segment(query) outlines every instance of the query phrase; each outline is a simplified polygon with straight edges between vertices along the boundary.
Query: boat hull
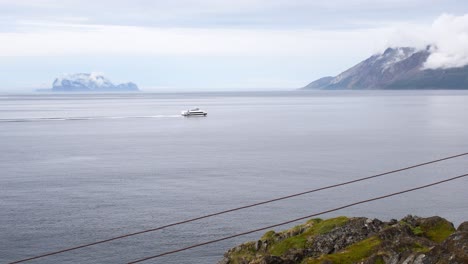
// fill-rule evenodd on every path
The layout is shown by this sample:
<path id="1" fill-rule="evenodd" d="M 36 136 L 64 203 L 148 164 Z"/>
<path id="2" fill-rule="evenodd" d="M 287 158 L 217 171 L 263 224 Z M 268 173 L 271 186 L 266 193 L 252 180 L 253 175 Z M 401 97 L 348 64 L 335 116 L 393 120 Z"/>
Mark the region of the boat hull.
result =
<path id="1" fill-rule="evenodd" d="M 207 113 L 205 112 L 189 112 L 185 111 L 180 114 L 183 116 L 187 116 L 185 117 L 194 116 L 207 116 Z"/>

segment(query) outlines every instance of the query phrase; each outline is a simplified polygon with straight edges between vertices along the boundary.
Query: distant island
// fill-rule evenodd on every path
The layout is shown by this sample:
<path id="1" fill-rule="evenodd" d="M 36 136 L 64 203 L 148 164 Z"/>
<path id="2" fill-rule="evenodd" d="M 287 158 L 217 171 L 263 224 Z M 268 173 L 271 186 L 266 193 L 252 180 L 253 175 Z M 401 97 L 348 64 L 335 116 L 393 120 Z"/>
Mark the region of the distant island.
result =
<path id="1" fill-rule="evenodd" d="M 135 92 L 139 90 L 136 84 L 131 82 L 116 85 L 102 75 L 95 73 L 79 73 L 75 74 L 71 74 L 61 77 L 55 79 L 52 85 L 52 89 L 43 89 L 37 90 L 42 92 L 46 91 L 59 92 Z"/>
<path id="2" fill-rule="evenodd" d="M 423 67 L 427 59 L 431 54 L 431 49 L 429 46 L 423 50 L 419 50 L 409 47 L 388 48 L 383 53 L 374 55 L 334 77 L 330 76 L 324 77 L 312 82 L 301 89 L 308 90 L 371 90 L 396 89 L 394 90 L 411 89 L 468 89 L 468 66 L 453 68 L 427 69 Z"/>
<path id="3" fill-rule="evenodd" d="M 245 243 L 228 250 L 219 264 L 329 264 L 358 263 L 369 264 L 373 263 L 412 264 L 468 263 L 468 222 L 464 222 L 456 230 L 453 224 L 438 216 L 423 218 L 412 216 L 408 216 L 398 221 L 394 219 L 388 222 L 362 217 L 339 217 L 325 220 L 319 219 L 312 219 L 303 224 L 281 232 L 269 231 L 262 236 L 259 240 Z"/>

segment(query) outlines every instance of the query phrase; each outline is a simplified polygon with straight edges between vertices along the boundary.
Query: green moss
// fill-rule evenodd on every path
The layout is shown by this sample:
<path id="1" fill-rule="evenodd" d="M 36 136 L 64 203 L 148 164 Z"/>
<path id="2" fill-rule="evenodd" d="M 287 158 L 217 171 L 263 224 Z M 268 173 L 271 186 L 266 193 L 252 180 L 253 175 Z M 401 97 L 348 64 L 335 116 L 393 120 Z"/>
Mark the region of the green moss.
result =
<path id="1" fill-rule="evenodd" d="M 361 261 L 370 256 L 374 253 L 375 249 L 380 245 L 381 241 L 376 237 L 372 237 L 367 239 L 363 240 L 352 245 L 339 252 L 332 254 L 322 256 L 318 258 L 312 259 L 308 259 L 302 263 L 313 264 L 318 264 L 326 262 L 337 263 L 350 264 L 355 263 Z"/>
<path id="2" fill-rule="evenodd" d="M 275 244 L 271 247 L 270 252 L 272 255 L 279 256 L 283 255 L 286 252 L 290 249 L 294 248 L 296 249 L 300 249 L 305 248 L 306 243 L 307 241 L 307 237 L 300 235 L 301 236 L 296 236 L 288 238 L 280 242 Z"/>
<path id="3" fill-rule="evenodd" d="M 429 251 L 431 249 L 417 242 L 416 242 L 412 244 L 407 244 L 398 246 L 396 249 L 399 253 L 406 252 L 417 252 L 424 253 Z"/>
<path id="4" fill-rule="evenodd" d="M 235 264 L 248 262 L 253 260 L 260 255 L 269 254 L 277 256 L 281 256 L 289 250 L 292 249 L 304 249 L 307 245 L 307 241 L 317 235 L 326 233 L 337 227 L 344 225 L 349 219 L 346 217 L 339 217 L 325 220 L 317 219 L 319 218 L 308 220 L 305 224 L 296 226 L 288 230 L 278 233 L 272 230 L 265 233 L 261 238 L 262 241 L 268 241 L 268 250 L 265 252 L 257 252 L 255 249 L 255 242 L 249 242 L 244 244 L 236 251 L 230 253 L 229 256 L 231 263 Z M 288 237 L 280 241 L 277 241 L 279 237 Z"/>
<path id="5" fill-rule="evenodd" d="M 286 231 L 286 233 L 295 234 L 299 234 L 303 232 L 305 228 L 305 226 L 303 225 L 298 225 Z"/>
<path id="6" fill-rule="evenodd" d="M 431 248 L 422 245 L 419 243 L 415 243 L 413 246 L 412 250 L 416 252 L 425 253 L 431 250 L 429 249 Z"/>
<path id="7" fill-rule="evenodd" d="M 447 221 L 443 220 L 439 221 L 434 225 L 432 226 L 421 226 L 421 228 L 424 232 L 424 236 L 425 236 L 435 242 L 439 243 L 443 241 L 449 236 L 456 231 L 455 230 L 455 229 L 451 223 Z"/>
<path id="8" fill-rule="evenodd" d="M 272 244 L 269 251 L 271 255 L 280 256 L 286 253 L 290 249 L 302 249 L 306 247 L 307 242 L 308 238 L 313 237 L 317 235 L 326 233 L 332 230 L 337 227 L 344 225 L 349 219 L 344 216 L 325 220 L 318 219 L 314 219 L 310 220 L 305 224 L 311 226 L 303 232 L 299 234 L 285 239 L 276 243 Z M 298 231 L 297 228 L 304 228 L 304 224 L 293 228 L 282 233 Z"/>
<path id="9" fill-rule="evenodd" d="M 269 240 L 273 238 L 276 233 L 274 232 L 276 231 L 271 230 L 267 232 L 261 237 L 261 240 Z"/>
<path id="10" fill-rule="evenodd" d="M 323 221 L 323 219 L 319 218 L 314 218 L 309 220 L 305 223 L 308 225 L 315 224 L 319 223 Z"/>
<path id="11" fill-rule="evenodd" d="M 418 236 L 423 235 L 424 231 L 419 226 L 415 227 L 410 226 L 411 229 L 413 234 Z"/>
<path id="12" fill-rule="evenodd" d="M 228 263 L 235 264 L 241 264 L 247 262 L 245 261 L 249 262 L 253 260 L 254 256 L 255 255 L 251 255 L 235 253 L 230 256 L 230 262 Z"/>
<path id="13" fill-rule="evenodd" d="M 435 242 L 439 243 L 445 240 L 449 236 L 456 231 L 452 224 L 446 220 L 442 218 L 438 217 L 439 218 L 433 218 L 428 221 L 424 222 L 419 226 L 414 227 L 403 221 L 399 222 L 402 223 L 410 227 L 414 235 L 421 235 Z"/>
<path id="14" fill-rule="evenodd" d="M 375 260 L 374 264 L 385 264 L 385 262 L 382 256 L 377 256 Z"/>
<path id="15" fill-rule="evenodd" d="M 346 217 L 342 216 L 334 218 L 325 220 L 320 222 L 316 225 L 315 226 L 314 234 L 316 235 L 320 234 L 324 234 L 329 232 L 335 228 L 343 225 L 350 220 Z"/>
<path id="16" fill-rule="evenodd" d="M 230 253 L 230 263 L 232 264 L 236 264 L 245 263 L 245 261 L 250 261 L 254 259 L 255 255 L 255 242 L 249 242 L 242 245 L 240 250 Z"/>

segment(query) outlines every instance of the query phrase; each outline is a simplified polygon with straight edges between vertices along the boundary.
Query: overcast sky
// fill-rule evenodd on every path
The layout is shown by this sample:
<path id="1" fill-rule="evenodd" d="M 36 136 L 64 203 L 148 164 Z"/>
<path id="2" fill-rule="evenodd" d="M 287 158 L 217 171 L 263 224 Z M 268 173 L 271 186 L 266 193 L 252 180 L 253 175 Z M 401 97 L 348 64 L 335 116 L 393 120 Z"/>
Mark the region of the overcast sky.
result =
<path id="1" fill-rule="evenodd" d="M 428 44 L 436 44 L 441 49 L 428 63 L 428 67 L 455 67 L 468 64 L 468 1 L 452 0 L 336 0 L 316 1 L 308 0 L 176 0 L 172 1 L 144 0 L 0 0 L 0 92 L 20 92 L 50 87 L 55 77 L 69 73 L 86 72 L 101 72 L 114 82 L 134 81 L 145 91 L 252 90 L 273 90 L 298 88 L 322 76 L 335 75 L 371 55 L 391 46 L 411 46 L 422 47 Z"/>

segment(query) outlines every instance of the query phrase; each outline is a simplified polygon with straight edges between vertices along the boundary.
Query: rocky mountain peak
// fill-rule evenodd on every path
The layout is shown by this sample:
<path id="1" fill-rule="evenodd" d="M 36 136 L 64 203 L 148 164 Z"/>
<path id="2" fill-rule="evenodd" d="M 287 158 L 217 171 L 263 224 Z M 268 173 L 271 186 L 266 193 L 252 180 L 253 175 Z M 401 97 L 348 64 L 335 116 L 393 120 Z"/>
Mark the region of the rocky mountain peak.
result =
<path id="1" fill-rule="evenodd" d="M 55 79 L 52 86 L 53 86 L 52 90 L 55 91 L 138 91 L 138 87 L 133 83 L 127 83 L 115 85 L 108 79 L 101 74 L 97 73 L 77 73 L 75 74 L 69 74 Z"/>
<path id="2" fill-rule="evenodd" d="M 392 47 L 388 48 L 382 53 L 374 55 L 334 77 L 321 78 L 311 83 L 302 89 L 408 89 L 468 89 L 468 66 L 459 68 L 443 69 L 436 70 L 432 69 L 425 69 L 424 64 L 434 48 L 429 46 L 425 49 L 420 50 L 410 47 Z"/>

